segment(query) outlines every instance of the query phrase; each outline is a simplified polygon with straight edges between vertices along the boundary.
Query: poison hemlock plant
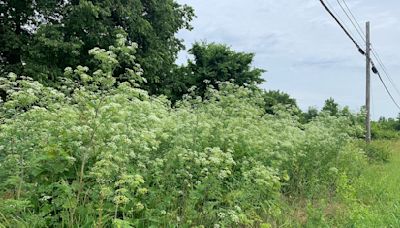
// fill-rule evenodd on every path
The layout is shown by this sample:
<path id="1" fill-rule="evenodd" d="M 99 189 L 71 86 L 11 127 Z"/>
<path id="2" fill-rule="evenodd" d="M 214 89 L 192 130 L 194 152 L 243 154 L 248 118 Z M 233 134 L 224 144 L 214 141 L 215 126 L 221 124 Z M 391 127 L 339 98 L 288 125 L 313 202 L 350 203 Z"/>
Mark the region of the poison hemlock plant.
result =
<path id="1" fill-rule="evenodd" d="M 0 105 L 0 224 L 27 224 L 39 227 L 58 226 L 134 227 L 167 226 L 269 226 L 282 212 L 280 205 L 282 196 L 299 195 L 309 197 L 335 190 L 338 177 L 343 173 L 355 173 L 363 161 L 361 151 L 352 149 L 349 144 L 359 130 L 348 117 L 323 115 L 316 117 L 307 124 L 302 124 L 297 117 L 284 109 L 277 110 L 274 115 L 265 114 L 264 97 L 261 91 L 228 83 L 220 83 L 217 89 L 208 88 L 203 98 L 189 94 L 172 108 L 167 98 L 150 96 L 136 85 L 146 81 L 141 77 L 143 72 L 137 64 L 121 73 L 119 69 L 121 59 L 135 63 L 136 45 L 127 43 L 124 35 L 119 35 L 115 45 L 106 50 L 95 48 L 90 53 L 98 67 L 92 70 L 84 66 L 65 69 L 65 79 L 58 89 L 50 88 L 26 78 L 18 78 L 13 74 L 2 80 L 1 88 L 7 92 L 7 98 Z M 354 161 L 351 166 L 347 164 L 349 160 Z"/>

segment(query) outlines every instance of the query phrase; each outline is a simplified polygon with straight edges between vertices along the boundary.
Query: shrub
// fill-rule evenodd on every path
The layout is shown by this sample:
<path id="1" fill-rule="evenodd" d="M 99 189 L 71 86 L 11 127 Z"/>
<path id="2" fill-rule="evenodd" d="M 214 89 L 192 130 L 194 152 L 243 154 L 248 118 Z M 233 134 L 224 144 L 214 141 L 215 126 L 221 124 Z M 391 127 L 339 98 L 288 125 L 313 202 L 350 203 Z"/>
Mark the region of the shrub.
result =
<path id="1" fill-rule="evenodd" d="M 380 140 L 385 140 L 398 139 L 400 136 L 400 131 L 396 130 L 394 126 L 388 126 L 383 122 L 372 122 L 371 129 L 371 134 L 373 139 Z"/>
<path id="2" fill-rule="evenodd" d="M 351 153 L 348 146 L 358 129 L 349 123 L 347 117 L 320 116 L 304 126 L 287 111 L 277 110 L 274 116 L 266 114 L 262 104 L 263 97 L 260 91 L 227 83 L 219 84 L 219 90 L 209 89 L 206 94 L 206 99 L 189 95 L 172 109 L 166 97 L 153 97 L 135 86 L 141 75 L 141 69 L 127 69 L 128 82 L 119 83 L 111 76 L 118 63 L 112 51 L 94 49 L 91 53 L 99 63 L 99 69 L 89 76 L 87 67 L 67 68 L 65 74 L 70 78 L 60 90 L 50 89 L 30 80 L 11 77 L 5 80 L 7 85 L 26 85 L 8 89 L 9 99 L 0 105 L 0 111 L 3 121 L 0 126 L 0 197 L 5 200 L 0 204 L 0 211 L 3 220 L 11 221 L 16 218 L 22 224 L 33 218 L 41 226 L 199 226 L 256 226 L 260 224 L 268 224 L 271 219 L 281 213 L 279 205 L 281 193 L 311 196 L 327 191 L 336 183 L 336 175 L 342 171 L 350 173 L 354 168 L 346 165 L 344 158 L 358 158 L 358 153 Z M 75 83 L 74 78 L 84 79 L 82 84 Z M 120 51 L 127 50 L 121 46 Z"/>
<path id="3" fill-rule="evenodd" d="M 363 146 L 364 148 L 365 153 L 371 162 L 388 162 L 390 158 L 392 152 L 387 141 L 374 141 L 372 142 Z"/>

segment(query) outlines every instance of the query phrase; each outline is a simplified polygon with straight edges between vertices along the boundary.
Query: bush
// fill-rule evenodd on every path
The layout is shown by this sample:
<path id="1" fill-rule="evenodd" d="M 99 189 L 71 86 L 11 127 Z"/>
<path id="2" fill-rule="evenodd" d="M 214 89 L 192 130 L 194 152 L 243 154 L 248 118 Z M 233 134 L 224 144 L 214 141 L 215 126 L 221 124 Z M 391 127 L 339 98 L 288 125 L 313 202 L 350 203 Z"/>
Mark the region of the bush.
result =
<path id="1" fill-rule="evenodd" d="M 390 158 L 392 152 L 390 148 L 389 143 L 386 141 L 374 141 L 372 142 L 364 145 L 364 150 L 366 155 L 369 159 L 370 161 L 375 162 L 388 162 Z"/>
<path id="2" fill-rule="evenodd" d="M 349 118 L 343 117 L 321 116 L 304 125 L 287 111 L 277 111 L 275 116 L 266 114 L 262 104 L 264 100 L 260 91 L 227 83 L 220 84 L 219 90 L 209 89 L 206 94 L 206 99 L 189 95 L 172 109 L 166 97 L 151 97 L 144 91 L 135 87 L 135 80 L 140 80 L 141 69 L 127 70 L 127 76 L 131 76 L 132 81 L 118 84 L 112 76 L 113 71 L 118 63 L 113 52 L 97 49 L 91 52 L 101 65 L 93 75 L 87 75 L 88 68 L 66 69 L 66 75 L 70 78 L 60 90 L 50 89 L 28 79 L 19 80 L 12 76 L 4 81 L 10 86 L 8 100 L 0 105 L 1 122 L 0 129 L 0 195 L 4 201 L 0 204 L 1 222 L 12 221 L 17 217 L 20 224 L 34 219 L 39 226 L 133 226 L 137 227 L 160 226 L 256 226 L 268 222 L 281 213 L 279 205 L 281 193 L 311 196 L 325 192 L 335 185 L 338 173 L 345 171 L 349 173 L 358 168 L 346 165 L 347 160 L 359 160 L 359 153 L 351 150 L 348 145 L 359 129 L 351 125 Z M 85 84 L 76 84 L 73 79 L 79 77 Z"/>
<path id="3" fill-rule="evenodd" d="M 397 129 L 387 127 L 385 126 L 381 123 L 377 122 L 378 123 L 373 122 L 371 126 L 371 135 L 373 139 L 380 140 L 385 140 L 398 139 L 400 136 L 400 131 L 396 130 Z"/>

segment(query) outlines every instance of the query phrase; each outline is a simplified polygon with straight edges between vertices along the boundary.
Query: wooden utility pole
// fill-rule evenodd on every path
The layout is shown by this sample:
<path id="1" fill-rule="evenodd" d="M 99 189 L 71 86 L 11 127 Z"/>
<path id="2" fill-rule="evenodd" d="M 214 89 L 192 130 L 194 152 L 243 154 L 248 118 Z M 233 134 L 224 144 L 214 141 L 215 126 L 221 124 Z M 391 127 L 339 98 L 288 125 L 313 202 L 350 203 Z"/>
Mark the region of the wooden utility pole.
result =
<path id="1" fill-rule="evenodd" d="M 370 50 L 371 52 L 370 33 L 370 22 L 366 22 L 366 118 L 365 122 L 366 128 L 366 141 L 368 144 L 371 140 L 371 131 L 370 112 L 370 92 L 371 76 L 370 71 L 371 67 Z"/>

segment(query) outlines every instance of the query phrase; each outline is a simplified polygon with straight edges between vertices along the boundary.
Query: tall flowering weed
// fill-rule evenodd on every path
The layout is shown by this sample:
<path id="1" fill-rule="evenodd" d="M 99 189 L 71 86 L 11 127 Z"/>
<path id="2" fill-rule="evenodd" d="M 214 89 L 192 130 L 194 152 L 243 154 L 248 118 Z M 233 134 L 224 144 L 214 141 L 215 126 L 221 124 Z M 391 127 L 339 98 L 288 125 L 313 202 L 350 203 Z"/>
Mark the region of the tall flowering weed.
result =
<path id="1" fill-rule="evenodd" d="M 164 97 L 154 97 L 136 86 L 145 81 L 139 65 L 134 69 L 126 69 L 123 80 L 118 81 L 113 76 L 114 70 L 119 63 L 118 56 L 133 62 L 136 44 L 126 45 L 126 39 L 121 35 L 115 45 L 108 50 L 94 49 L 90 52 L 100 67 L 93 70 L 80 66 L 75 69 L 66 68 L 64 85 L 57 89 L 49 88 L 27 78 L 18 78 L 12 74 L 1 82 L 1 86 L 9 94 L 8 99 L 0 104 L 0 202 L 1 222 L 9 224 L 22 224 L 40 227 L 55 226 L 122 226 L 130 227 L 167 226 L 256 226 L 269 220 L 280 213 L 279 200 L 283 194 L 310 194 L 334 187 L 337 179 L 332 170 L 350 172 L 345 164 L 347 159 L 361 156 L 362 152 L 350 149 L 349 145 L 356 130 L 346 117 L 322 116 L 307 124 L 302 124 L 291 114 L 282 111 L 273 116 L 264 113 L 262 93 L 257 89 L 237 86 L 231 83 L 221 83 L 218 90 L 210 88 L 205 99 L 190 94 L 174 106 Z M 77 84 L 77 77 L 84 83 Z"/>

